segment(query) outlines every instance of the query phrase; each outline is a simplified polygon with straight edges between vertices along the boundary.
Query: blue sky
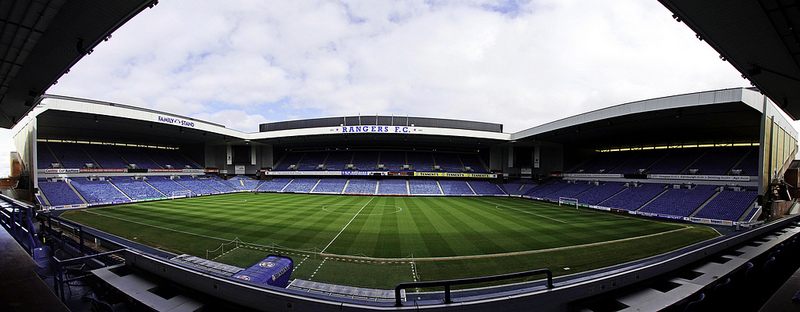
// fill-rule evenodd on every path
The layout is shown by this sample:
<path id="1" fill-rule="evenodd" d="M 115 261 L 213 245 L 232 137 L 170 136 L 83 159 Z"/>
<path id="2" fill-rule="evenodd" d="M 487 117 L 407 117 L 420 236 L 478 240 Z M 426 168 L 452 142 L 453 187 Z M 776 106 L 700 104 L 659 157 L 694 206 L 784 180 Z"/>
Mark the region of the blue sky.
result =
<path id="1" fill-rule="evenodd" d="M 250 0 L 212 1 L 169 0 L 138 14 L 69 71 L 48 93 L 75 96 L 141 106 L 217 122 L 243 131 L 256 132 L 259 122 L 350 114 L 387 114 L 458 118 L 504 123 L 507 131 L 516 131 L 567 116 L 620 103 L 674 94 L 749 85 L 729 64 L 720 60 L 712 48 L 697 39 L 688 27 L 671 19 L 672 14 L 656 1 L 625 0 L 463 1 L 305 1 L 272 1 Z"/>

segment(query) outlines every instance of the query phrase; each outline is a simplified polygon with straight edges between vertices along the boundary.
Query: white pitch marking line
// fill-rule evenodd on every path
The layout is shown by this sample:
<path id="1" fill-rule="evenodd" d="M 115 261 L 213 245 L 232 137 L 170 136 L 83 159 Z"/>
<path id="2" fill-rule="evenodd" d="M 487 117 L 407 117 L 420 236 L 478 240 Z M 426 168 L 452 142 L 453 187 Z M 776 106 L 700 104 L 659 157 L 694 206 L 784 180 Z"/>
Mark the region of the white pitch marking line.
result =
<path id="1" fill-rule="evenodd" d="M 360 213 L 364 208 L 368 206 L 375 197 L 371 197 L 369 201 L 363 205 L 360 209 L 344 226 L 337 234 L 320 252 L 320 253 L 324 253 L 327 249 L 343 232 L 352 222 Z"/>
<path id="2" fill-rule="evenodd" d="M 328 261 L 328 258 L 327 257 L 322 260 L 322 261 L 312 274 L 310 275 L 309 280 L 313 278 L 324 264 L 327 259 Z"/>
<path id="3" fill-rule="evenodd" d="M 558 222 L 566 224 L 568 224 L 568 222 L 553 218 L 542 215 L 528 211 L 508 206 L 502 205 L 497 204 L 496 207 L 501 207 L 518 211 L 519 212 L 535 215 L 544 218 L 552 220 Z"/>

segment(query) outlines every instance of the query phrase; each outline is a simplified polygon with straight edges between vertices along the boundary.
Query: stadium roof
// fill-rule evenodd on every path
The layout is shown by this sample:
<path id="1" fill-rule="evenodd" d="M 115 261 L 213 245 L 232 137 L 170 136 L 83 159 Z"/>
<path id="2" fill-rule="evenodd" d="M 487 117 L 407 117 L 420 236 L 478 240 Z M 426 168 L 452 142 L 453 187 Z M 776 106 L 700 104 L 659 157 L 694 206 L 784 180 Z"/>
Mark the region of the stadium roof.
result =
<path id="1" fill-rule="evenodd" d="M 503 124 L 493 123 L 451 119 L 423 117 L 395 116 L 367 115 L 349 116 L 318 118 L 275 122 L 260 124 L 260 132 L 297 129 L 317 127 L 356 126 L 371 125 L 408 126 L 430 127 L 495 132 L 499 133 L 503 132 Z"/>
<path id="2" fill-rule="evenodd" d="M 755 90 L 736 88 L 671 96 L 622 104 L 577 115 L 551 122 L 512 134 L 511 140 L 523 142 L 541 141 L 568 144 L 579 146 L 614 147 L 657 144 L 725 142 L 740 141 L 758 141 L 759 137 L 763 96 Z"/>
<path id="3" fill-rule="evenodd" d="M 800 2 L 780 0 L 702 0 L 658 0 L 675 14 L 676 19 L 683 22 L 697 33 L 698 38 L 705 41 L 720 53 L 721 58 L 729 62 L 748 79 L 794 119 L 800 118 L 800 44 Z"/>
<path id="4" fill-rule="evenodd" d="M 385 146 L 404 146 L 413 141 L 414 147 L 479 149 L 502 143 L 528 144 L 535 142 L 559 143 L 585 147 L 608 148 L 657 144 L 758 142 L 762 112 L 765 107 L 771 112 L 781 111 L 755 89 L 733 88 L 656 98 L 617 105 L 565 118 L 514 133 L 463 129 L 472 126 L 502 126 L 497 124 L 429 118 L 414 118 L 430 124 L 406 126 L 401 119 L 398 125 L 383 124 L 379 115 L 378 126 L 367 120 L 368 125 L 350 125 L 350 117 L 340 117 L 291 122 L 291 127 L 260 132 L 243 132 L 220 125 L 192 118 L 121 104 L 52 95 L 46 95 L 27 118 L 38 117 L 39 138 L 75 140 L 99 140 L 123 143 L 155 143 L 167 145 L 176 143 L 247 144 L 251 142 L 272 144 L 284 149 L 327 148 L 349 148 L 362 149 Z M 783 128 L 793 131 L 788 118 L 778 114 L 774 120 Z M 15 129 L 19 130 L 28 122 L 22 121 Z M 333 124 L 326 119 L 337 120 Z"/>
<path id="5" fill-rule="evenodd" d="M 41 95 L 77 62 L 103 40 L 108 38 L 110 34 L 145 8 L 153 5 L 158 1 L 152 0 L 110 1 L 96 0 L 69 1 L 65 0 L 2 0 L 0 4 L 0 127 L 10 128 L 26 113 L 31 109 L 37 98 Z"/>

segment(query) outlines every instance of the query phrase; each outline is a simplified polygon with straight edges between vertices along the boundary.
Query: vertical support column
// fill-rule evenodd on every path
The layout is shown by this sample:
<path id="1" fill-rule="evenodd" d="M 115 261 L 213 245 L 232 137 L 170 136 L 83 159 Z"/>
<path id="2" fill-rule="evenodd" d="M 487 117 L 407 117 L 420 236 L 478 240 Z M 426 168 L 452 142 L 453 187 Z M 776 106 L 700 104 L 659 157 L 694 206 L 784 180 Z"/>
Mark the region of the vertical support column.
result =
<path id="1" fill-rule="evenodd" d="M 767 187 L 769 182 L 770 169 L 768 167 L 770 162 L 769 158 L 770 154 L 771 140 L 772 136 L 770 131 L 772 124 L 768 119 L 767 104 L 767 97 L 762 94 L 762 112 L 760 128 L 759 157 L 758 164 L 760 180 L 758 186 L 758 195 L 765 195 L 767 191 Z"/>

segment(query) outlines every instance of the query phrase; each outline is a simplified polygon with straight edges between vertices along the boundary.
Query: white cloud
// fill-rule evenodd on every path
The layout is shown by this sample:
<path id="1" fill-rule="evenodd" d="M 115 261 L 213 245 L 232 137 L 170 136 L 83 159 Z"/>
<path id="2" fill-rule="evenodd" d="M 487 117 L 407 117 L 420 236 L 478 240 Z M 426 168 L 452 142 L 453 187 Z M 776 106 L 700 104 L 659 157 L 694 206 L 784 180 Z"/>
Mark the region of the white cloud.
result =
<path id="1" fill-rule="evenodd" d="M 671 13 L 655 1 L 620 0 L 458 1 L 441 0 L 389 1 L 366 0 L 341 2 L 314 0 L 282 1 L 236 0 L 222 2 L 178 0 L 161 2 L 155 8 L 144 11 L 114 33 L 110 41 L 102 43 L 47 92 L 130 104 L 215 121 L 246 132 L 257 131 L 258 123 L 270 120 L 352 114 L 389 114 L 457 118 L 504 123 L 509 133 L 567 116 L 620 103 L 668 95 L 722 88 L 745 86 L 747 82 L 706 43 L 696 40 L 690 28 L 671 19 Z"/>
<path id="2" fill-rule="evenodd" d="M 259 114 L 249 114 L 241 110 L 222 110 L 211 113 L 202 113 L 191 116 L 200 120 L 204 120 L 221 124 L 233 129 L 248 132 L 253 132 L 253 129 L 258 129 L 258 125 L 269 121 L 268 119 Z"/>
<path id="3" fill-rule="evenodd" d="M 696 40 L 688 27 L 671 19 L 671 13 L 655 1 L 618 0 L 466 1 L 353 1 L 344 3 L 325 1 L 247 1 L 203 2 L 167 1 L 138 15 L 82 61 L 49 92 L 133 104 L 201 118 L 206 117 L 246 131 L 257 131 L 257 120 L 325 116 L 347 114 L 393 114 L 459 118 L 505 123 L 507 131 L 516 131 L 562 117 L 623 102 L 674 94 L 747 85 L 730 65 L 721 61 L 707 43 Z"/>

